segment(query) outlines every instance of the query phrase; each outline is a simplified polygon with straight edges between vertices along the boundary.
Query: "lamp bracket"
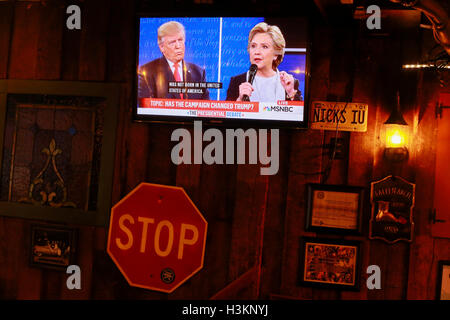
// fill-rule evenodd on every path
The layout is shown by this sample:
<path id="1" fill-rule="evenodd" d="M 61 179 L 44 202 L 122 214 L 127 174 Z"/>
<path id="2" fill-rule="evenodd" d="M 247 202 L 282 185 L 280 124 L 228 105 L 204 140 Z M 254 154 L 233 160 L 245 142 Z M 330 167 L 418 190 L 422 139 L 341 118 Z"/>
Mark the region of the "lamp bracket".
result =
<path id="1" fill-rule="evenodd" d="M 409 153 L 406 147 L 400 147 L 398 148 L 386 148 L 384 152 L 384 156 L 388 161 L 396 163 L 406 161 L 409 157 Z"/>
<path id="2" fill-rule="evenodd" d="M 445 106 L 441 103 L 437 102 L 439 103 L 436 104 L 435 113 L 436 118 L 442 118 L 442 113 L 443 109 L 450 109 L 450 106 Z"/>
<path id="3" fill-rule="evenodd" d="M 430 209 L 429 214 L 429 218 L 430 222 L 432 222 L 434 224 L 438 223 L 442 223 L 446 222 L 446 220 L 438 219 L 436 217 L 437 213 L 436 215 L 436 209 L 434 208 L 435 209 Z"/>

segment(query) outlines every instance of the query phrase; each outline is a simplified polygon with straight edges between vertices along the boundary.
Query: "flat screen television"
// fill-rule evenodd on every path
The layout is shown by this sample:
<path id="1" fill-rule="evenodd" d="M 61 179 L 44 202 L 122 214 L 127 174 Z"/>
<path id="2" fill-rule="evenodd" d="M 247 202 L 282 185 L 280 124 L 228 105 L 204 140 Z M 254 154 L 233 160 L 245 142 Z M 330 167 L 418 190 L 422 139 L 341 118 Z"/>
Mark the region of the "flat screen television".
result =
<path id="1" fill-rule="evenodd" d="M 170 17 L 138 16 L 138 46 L 136 64 L 134 120 L 141 121 L 187 123 L 196 120 L 214 123 L 284 127 L 306 128 L 308 116 L 307 109 L 308 98 L 309 66 L 308 23 L 305 18 L 290 17 L 280 18 L 252 17 Z M 254 34 L 249 42 L 250 31 L 255 28 L 259 28 Z M 272 28 L 267 33 L 263 26 L 263 22 Z M 251 65 L 259 66 L 252 76 Z M 180 37 L 179 28 L 180 24 L 184 30 Z M 246 87 L 239 89 L 243 83 L 247 83 Z M 275 60 L 270 67 L 270 58 Z M 277 26 L 279 31 L 271 27 Z"/>

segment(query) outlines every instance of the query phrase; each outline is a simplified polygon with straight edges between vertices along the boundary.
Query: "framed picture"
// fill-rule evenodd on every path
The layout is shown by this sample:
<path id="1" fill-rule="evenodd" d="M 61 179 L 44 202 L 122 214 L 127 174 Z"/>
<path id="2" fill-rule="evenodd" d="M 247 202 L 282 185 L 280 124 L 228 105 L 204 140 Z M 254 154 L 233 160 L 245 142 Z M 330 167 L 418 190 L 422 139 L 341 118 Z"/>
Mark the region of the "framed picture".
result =
<path id="1" fill-rule="evenodd" d="M 378 239 L 390 244 L 401 241 L 412 242 L 415 226 L 413 216 L 413 211 L 415 200 L 415 184 L 408 181 L 398 176 L 390 175 L 380 180 L 371 182 L 370 196 L 371 208 L 371 214 L 369 222 L 369 239 L 373 240 Z"/>
<path id="2" fill-rule="evenodd" d="M 438 264 L 438 269 L 437 288 L 437 292 L 436 299 L 439 300 L 450 300 L 450 260 L 445 261 L 441 260 Z"/>
<path id="3" fill-rule="evenodd" d="M 55 269 L 60 270 L 66 270 L 69 265 L 74 264 L 76 245 L 76 241 L 77 237 L 76 230 L 72 229 L 52 226 L 40 225 L 31 225 L 30 266 Z"/>
<path id="4" fill-rule="evenodd" d="M 329 232 L 351 234 L 361 234 L 361 221 L 363 212 L 364 194 L 364 188 L 355 186 L 337 185 L 307 184 L 307 201 L 306 230 L 316 232 Z"/>
<path id="5" fill-rule="evenodd" d="M 301 256 L 299 278 L 299 285 L 324 287 L 347 290 L 359 290 L 360 266 L 360 243 L 355 241 L 328 239 L 322 239 L 303 237 L 301 240 Z"/>
<path id="6" fill-rule="evenodd" d="M 2 152 L 0 158 L 0 215 L 57 222 L 102 226 L 107 226 L 111 202 L 114 151 L 118 108 L 118 84 L 107 84 L 60 81 L 0 80 L 0 148 Z"/>

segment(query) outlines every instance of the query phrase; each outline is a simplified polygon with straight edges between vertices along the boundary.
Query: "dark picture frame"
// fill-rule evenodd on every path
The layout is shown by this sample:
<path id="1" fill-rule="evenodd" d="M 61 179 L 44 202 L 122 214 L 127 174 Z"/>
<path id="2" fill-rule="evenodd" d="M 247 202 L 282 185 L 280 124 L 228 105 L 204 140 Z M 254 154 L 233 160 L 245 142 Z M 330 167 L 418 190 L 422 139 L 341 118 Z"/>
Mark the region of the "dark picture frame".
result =
<path id="1" fill-rule="evenodd" d="M 311 183 L 307 184 L 306 201 L 307 206 L 306 215 L 306 230 L 314 232 L 325 232 L 344 234 L 353 234 L 357 235 L 361 234 L 363 210 L 364 210 L 365 188 L 357 186 L 339 185 L 328 185 Z"/>
<path id="2" fill-rule="evenodd" d="M 0 216 L 87 225 L 102 226 L 107 226 L 111 204 L 112 188 L 112 180 L 114 167 L 116 131 L 120 88 L 120 84 L 63 81 L 18 80 L 0 80 L 0 150 L 3 150 L 0 159 L 0 167 L 2 171 L 2 197 L 0 201 Z M 85 179 L 84 184 L 80 184 L 78 190 L 83 190 L 86 203 L 76 206 L 67 189 L 58 192 L 65 198 L 57 203 L 49 201 L 43 205 L 45 199 L 40 198 L 36 186 L 38 180 L 42 181 L 43 165 L 31 163 L 34 167 L 30 167 L 26 183 L 15 183 L 11 177 L 15 169 L 14 152 L 6 151 L 9 143 L 14 149 L 17 144 L 14 139 L 18 127 L 17 110 L 27 108 L 28 113 L 47 108 L 53 106 L 60 113 L 70 109 L 75 113 L 78 108 L 87 110 L 97 102 L 102 105 L 101 116 L 101 126 L 97 128 L 100 117 L 95 116 L 95 128 L 87 149 L 96 161 L 85 165 L 95 169 L 88 169 L 91 174 Z M 33 154 L 38 154 L 41 163 L 45 163 L 45 157 L 48 157 L 46 168 L 53 171 L 60 181 L 52 182 L 53 186 L 57 185 L 61 189 L 61 181 L 64 176 L 55 170 L 54 159 L 60 159 L 62 153 L 57 139 L 46 139 L 45 145 L 35 149 Z M 36 124 L 33 128 L 27 129 L 29 134 L 43 129 Z M 48 191 L 42 190 L 47 199 L 56 199 Z M 79 177 L 76 170 L 72 170 L 73 182 Z M 12 192 L 18 185 L 21 190 L 11 197 Z M 11 116 L 10 107 L 15 109 L 16 116 Z M 25 142 L 20 148 L 25 151 L 28 147 Z M 78 185 L 75 181 L 72 187 L 74 191 Z M 33 195 L 33 191 L 38 194 Z"/>
<path id="3" fill-rule="evenodd" d="M 436 300 L 450 300 L 450 260 L 440 260 L 438 264 L 438 270 L 436 286 Z"/>
<path id="4" fill-rule="evenodd" d="M 354 291 L 359 291 L 360 285 L 361 246 L 359 241 L 335 239 L 327 239 L 307 237 L 301 237 L 300 242 L 301 253 L 300 256 L 298 284 L 304 286 Z"/>
<path id="5" fill-rule="evenodd" d="M 69 265 L 75 264 L 76 251 L 78 234 L 76 229 L 57 226 L 45 225 L 37 225 L 35 224 L 31 226 L 30 249 L 30 266 L 35 267 L 52 269 L 61 271 L 65 271 Z"/>

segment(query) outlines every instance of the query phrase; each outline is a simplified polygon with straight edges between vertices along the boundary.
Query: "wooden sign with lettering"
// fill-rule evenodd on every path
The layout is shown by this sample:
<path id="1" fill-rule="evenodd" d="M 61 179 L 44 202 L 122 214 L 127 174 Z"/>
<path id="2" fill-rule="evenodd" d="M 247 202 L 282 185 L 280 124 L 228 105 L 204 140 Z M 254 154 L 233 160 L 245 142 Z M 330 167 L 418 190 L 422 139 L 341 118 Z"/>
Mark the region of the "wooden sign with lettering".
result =
<path id="1" fill-rule="evenodd" d="M 311 105 L 311 116 L 310 120 L 312 129 L 342 131 L 366 132 L 367 128 L 368 110 L 368 105 L 361 103 L 333 102 L 319 101 L 313 101 Z"/>
<path id="2" fill-rule="evenodd" d="M 372 209 L 370 222 L 369 235 L 369 239 L 380 239 L 389 243 L 394 243 L 402 240 L 411 242 L 414 228 L 413 215 L 413 211 L 415 196 L 415 184 L 409 182 L 400 177 L 392 176 L 392 175 L 371 183 L 371 201 Z"/>

